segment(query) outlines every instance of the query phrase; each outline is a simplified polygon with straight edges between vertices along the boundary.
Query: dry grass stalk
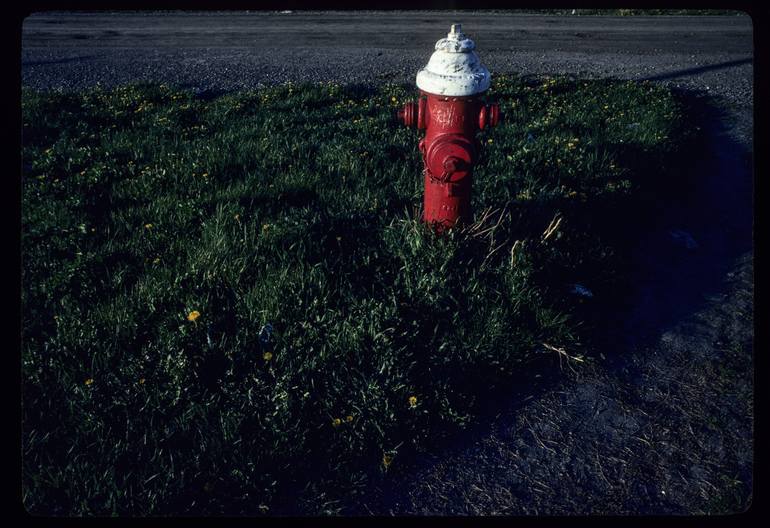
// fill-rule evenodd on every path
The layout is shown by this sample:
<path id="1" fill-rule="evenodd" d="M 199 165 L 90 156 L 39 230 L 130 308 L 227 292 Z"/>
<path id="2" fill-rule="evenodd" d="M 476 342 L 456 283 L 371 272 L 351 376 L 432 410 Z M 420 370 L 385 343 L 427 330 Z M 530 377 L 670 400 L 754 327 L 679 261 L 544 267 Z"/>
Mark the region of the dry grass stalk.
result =
<path id="1" fill-rule="evenodd" d="M 557 212 L 556 214 L 544 232 L 542 236 L 542 242 L 545 242 L 552 234 L 556 232 L 562 221 L 562 217 Z"/>
<path id="2" fill-rule="evenodd" d="M 561 356 L 567 358 L 567 363 L 569 366 L 569 360 L 573 360 L 579 362 L 584 362 L 583 358 L 579 356 L 572 356 L 567 353 L 563 348 L 558 348 L 553 346 L 546 343 L 542 343 L 542 346 L 549 350 L 559 353 L 560 364 L 561 366 Z"/>

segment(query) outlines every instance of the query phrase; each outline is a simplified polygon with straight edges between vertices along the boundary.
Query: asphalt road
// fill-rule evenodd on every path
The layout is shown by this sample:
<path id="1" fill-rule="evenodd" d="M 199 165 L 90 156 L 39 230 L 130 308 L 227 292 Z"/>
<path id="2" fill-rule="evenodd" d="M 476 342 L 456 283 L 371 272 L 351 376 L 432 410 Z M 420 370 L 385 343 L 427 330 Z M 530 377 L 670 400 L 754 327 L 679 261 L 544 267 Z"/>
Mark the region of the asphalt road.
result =
<path id="1" fill-rule="evenodd" d="M 745 52 L 751 45 L 749 20 L 745 17 L 566 17 L 472 13 L 415 12 L 297 13 L 248 12 L 188 13 L 170 12 L 158 14 L 135 13 L 89 14 L 36 14 L 25 22 L 25 46 L 184 48 L 314 48 L 327 50 L 342 47 L 418 51 L 429 49 L 437 34 L 446 31 L 449 23 L 460 19 L 470 31 L 476 30 L 479 47 L 491 51 L 551 51 L 560 47 L 576 52 L 606 51 L 609 45 L 619 52 L 670 52 L 681 53 L 705 51 Z"/>
<path id="2" fill-rule="evenodd" d="M 753 70 L 752 25 L 749 17 L 556 17 L 477 12 L 241 13 L 166 13 L 34 14 L 23 22 L 22 83 L 32 88 L 82 89 L 99 83 L 108 86 L 140 80 L 166 82 L 200 91 L 228 91 L 287 81 L 411 82 L 452 22 L 461 22 L 493 76 L 498 73 L 549 74 L 648 79 L 711 97 L 693 120 L 707 132 L 703 151 L 692 154 L 692 169 L 699 184 L 678 203 L 663 205 L 660 220 L 639 243 L 631 268 L 636 290 L 607 322 L 607 335 L 600 354 L 608 359 L 571 371 L 566 365 L 554 382 L 512 391 L 509 401 L 496 403 L 503 411 L 449 446 L 425 455 L 414 467 L 373 486 L 370 495 L 346 505 L 344 511 L 365 514 L 497 515 L 614 513 L 619 514 L 679 514 L 740 512 L 751 503 L 753 480 L 753 244 L 752 240 Z M 682 247 L 681 230 L 691 235 L 696 246 Z"/>
<path id="3" fill-rule="evenodd" d="M 573 73 L 584 75 L 664 79 L 690 85 L 694 81 L 750 105 L 752 72 L 752 24 L 749 16 L 687 17 L 559 17 L 477 12 L 297 12 L 285 14 L 267 12 L 159 13 L 36 13 L 24 20 L 22 35 L 22 84 L 39 88 L 78 89 L 100 83 L 107 86 L 138 80 L 164 81 L 199 90 L 227 90 L 249 88 L 291 80 L 331 80 L 349 82 L 413 81 L 417 71 L 428 61 L 435 41 L 446 33 L 453 22 L 462 22 L 464 31 L 474 39 L 483 62 L 493 73 Z"/>

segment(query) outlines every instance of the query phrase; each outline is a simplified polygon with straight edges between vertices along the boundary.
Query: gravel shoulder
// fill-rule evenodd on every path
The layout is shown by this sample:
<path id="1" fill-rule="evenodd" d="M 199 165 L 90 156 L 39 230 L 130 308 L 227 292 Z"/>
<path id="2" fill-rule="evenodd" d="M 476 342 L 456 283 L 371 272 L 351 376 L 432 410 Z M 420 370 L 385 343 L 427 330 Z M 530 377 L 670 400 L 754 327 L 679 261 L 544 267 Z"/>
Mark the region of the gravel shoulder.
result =
<path id="1" fill-rule="evenodd" d="M 658 222 L 640 243 L 632 265 L 636 288 L 607 324 L 607 335 L 595 356 L 606 359 L 582 365 L 562 365 L 558 381 L 511 395 L 510 401 L 494 403 L 504 411 L 454 443 L 420 459 L 410 470 L 374 485 L 370 495 L 345 509 L 351 513 L 442 515 L 618 514 L 699 514 L 743 512 L 751 503 L 753 483 L 753 57 L 751 20 L 747 17 L 560 17 L 475 13 L 410 12 L 312 14 L 95 14 L 39 13 L 24 20 L 21 83 L 31 88 L 75 90 L 144 80 L 170 83 L 205 93 L 249 89 L 273 83 L 330 80 L 348 83 L 413 82 L 415 72 L 425 64 L 436 41 L 457 18 L 475 41 L 482 61 L 494 73 L 551 74 L 650 80 L 710 98 L 697 122 L 707 133 L 708 145 L 691 163 L 700 183 L 677 203 L 665 203 Z M 672 231 L 687 231 L 698 246 L 687 249 L 674 241 Z"/>

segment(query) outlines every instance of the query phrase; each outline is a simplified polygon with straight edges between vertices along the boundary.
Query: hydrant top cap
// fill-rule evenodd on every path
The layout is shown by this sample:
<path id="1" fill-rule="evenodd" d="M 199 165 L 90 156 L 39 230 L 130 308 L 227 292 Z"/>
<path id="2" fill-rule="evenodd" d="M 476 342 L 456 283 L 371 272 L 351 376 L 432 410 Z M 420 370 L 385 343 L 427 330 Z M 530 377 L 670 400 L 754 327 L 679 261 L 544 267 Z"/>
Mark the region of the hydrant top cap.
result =
<path id="1" fill-rule="evenodd" d="M 435 50 L 426 66 L 417 73 L 416 85 L 425 92 L 440 95 L 463 97 L 474 95 L 485 91 L 490 87 L 491 77 L 489 71 L 483 66 L 475 51 L 475 42 L 462 33 L 460 24 L 453 24 L 446 38 L 440 39 L 435 46 Z"/>

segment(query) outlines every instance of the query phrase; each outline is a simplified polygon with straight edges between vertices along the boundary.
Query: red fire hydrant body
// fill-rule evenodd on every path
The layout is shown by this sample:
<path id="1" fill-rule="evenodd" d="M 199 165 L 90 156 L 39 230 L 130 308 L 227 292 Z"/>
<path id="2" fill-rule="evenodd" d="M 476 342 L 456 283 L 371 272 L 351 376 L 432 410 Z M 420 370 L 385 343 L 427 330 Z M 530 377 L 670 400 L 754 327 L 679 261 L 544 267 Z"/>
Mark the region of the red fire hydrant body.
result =
<path id="1" fill-rule="evenodd" d="M 460 26 L 456 23 L 446 39 L 437 41 L 436 50 L 427 66 L 417 74 L 417 82 L 421 95 L 418 102 L 408 102 L 398 114 L 404 124 L 426 130 L 426 134 L 419 144 L 424 163 L 424 183 L 425 187 L 423 220 L 439 231 L 453 226 L 459 221 L 470 221 L 472 214 L 470 205 L 473 167 L 476 162 L 480 146 L 476 138 L 476 133 L 488 126 L 496 126 L 499 120 L 499 109 L 496 104 L 486 105 L 479 96 L 489 88 L 490 74 L 481 64 L 473 51 L 475 44 L 460 32 Z"/>

